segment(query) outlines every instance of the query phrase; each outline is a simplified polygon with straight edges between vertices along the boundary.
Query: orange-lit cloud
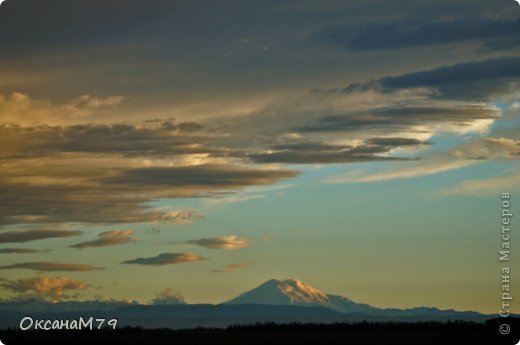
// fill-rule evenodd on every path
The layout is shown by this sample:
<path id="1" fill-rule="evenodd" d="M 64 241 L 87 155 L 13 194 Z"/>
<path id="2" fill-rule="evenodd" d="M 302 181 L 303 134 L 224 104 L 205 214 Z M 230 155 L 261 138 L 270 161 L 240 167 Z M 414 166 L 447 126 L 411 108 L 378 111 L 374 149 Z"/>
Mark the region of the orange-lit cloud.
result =
<path id="1" fill-rule="evenodd" d="M 77 292 L 89 288 L 87 283 L 73 278 L 65 277 L 50 277 L 42 276 L 40 277 L 36 277 L 24 279 L 10 280 L 5 279 L 0 281 L 0 285 L 5 289 L 15 293 L 18 299 L 31 298 L 40 298 L 52 301 L 57 301 L 75 296 Z"/>

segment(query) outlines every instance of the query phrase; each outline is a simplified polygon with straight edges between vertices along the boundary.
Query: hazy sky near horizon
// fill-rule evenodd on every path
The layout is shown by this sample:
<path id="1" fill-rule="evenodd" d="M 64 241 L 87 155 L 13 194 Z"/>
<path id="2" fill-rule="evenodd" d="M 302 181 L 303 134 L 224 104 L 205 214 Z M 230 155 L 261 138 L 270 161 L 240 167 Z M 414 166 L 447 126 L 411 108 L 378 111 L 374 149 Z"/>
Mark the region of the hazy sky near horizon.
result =
<path id="1" fill-rule="evenodd" d="M 82 0 L 6 0 L 0 10 L 0 298 L 11 300 L 36 297 L 51 301 L 96 299 L 176 301 L 181 294 L 190 303 L 220 303 L 273 278 L 297 278 L 321 290 L 380 307 L 436 306 L 440 308 L 498 313 L 499 301 L 500 193 L 511 192 L 513 213 L 517 212 L 516 194 L 520 194 L 520 8 L 512 1 L 325 1 Z M 513 217 L 512 260 L 518 262 L 516 224 Z M 520 280 L 513 273 L 512 286 L 520 285 Z"/>

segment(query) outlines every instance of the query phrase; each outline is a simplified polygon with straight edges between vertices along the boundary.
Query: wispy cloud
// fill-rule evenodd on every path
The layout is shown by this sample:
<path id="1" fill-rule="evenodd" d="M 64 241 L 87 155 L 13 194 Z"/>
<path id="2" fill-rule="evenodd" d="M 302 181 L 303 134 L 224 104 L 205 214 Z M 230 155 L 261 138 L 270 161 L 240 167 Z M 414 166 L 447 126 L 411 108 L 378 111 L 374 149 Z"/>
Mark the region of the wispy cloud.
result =
<path id="1" fill-rule="evenodd" d="M 116 245 L 125 244 L 133 240 L 131 237 L 134 233 L 134 231 L 130 229 L 128 230 L 114 230 L 103 232 L 98 234 L 99 239 L 92 241 L 83 242 L 70 246 L 79 249 L 94 247 L 99 247 Z"/>
<path id="2" fill-rule="evenodd" d="M 377 173 L 372 173 L 365 171 L 355 171 L 331 177 L 325 180 L 324 183 L 337 184 L 359 183 L 368 182 L 377 182 L 398 179 L 415 178 L 421 176 L 436 174 L 469 166 L 480 162 L 476 160 L 461 160 L 459 161 L 432 161 L 413 163 L 407 163 L 398 168 Z"/>
<path id="3" fill-rule="evenodd" d="M 163 253 L 154 257 L 140 258 L 124 261 L 123 264 L 136 264 L 140 265 L 161 266 L 173 264 L 179 264 L 204 260 L 208 259 L 193 253 Z"/>
<path id="4" fill-rule="evenodd" d="M 461 194 L 462 195 L 494 195 L 502 191 L 504 192 L 515 191 L 520 188 L 520 171 L 513 172 L 515 173 L 504 176 L 479 179 L 469 179 L 460 183 L 453 187 L 439 193 L 444 196 Z"/>
<path id="5" fill-rule="evenodd" d="M 15 230 L 0 232 L 0 243 L 21 243 L 45 239 L 56 238 L 64 238 L 81 235 L 82 233 L 81 231 L 73 230 L 75 231 L 44 229 L 35 229 L 31 230 Z"/>
<path id="6" fill-rule="evenodd" d="M 58 262 L 27 262 L 25 263 L 19 263 L 3 266 L 0 267 L 0 269 L 29 269 L 37 271 L 75 271 L 82 272 L 98 270 L 103 270 L 105 268 L 88 265 L 68 263 Z"/>
<path id="7" fill-rule="evenodd" d="M 246 202 L 247 201 L 265 198 L 267 196 L 262 194 L 258 194 L 256 195 L 235 195 L 223 197 L 215 197 L 207 200 L 205 204 L 214 206 L 218 205 L 222 205 L 232 203 Z"/>
<path id="8" fill-rule="evenodd" d="M 41 249 L 21 248 L 3 248 L 1 249 L 0 250 L 0 254 L 27 254 L 42 253 L 46 253 L 51 251 L 47 249 Z"/>
<path id="9" fill-rule="evenodd" d="M 199 239 L 187 241 L 187 243 L 203 247 L 210 249 L 217 249 L 232 250 L 244 248 L 250 246 L 250 241 L 246 239 L 241 239 L 234 235 L 229 235 L 229 236 L 206 238 Z"/>
<path id="10" fill-rule="evenodd" d="M 242 262 L 240 263 L 232 264 L 223 269 L 211 269 L 211 272 L 218 273 L 227 273 L 242 269 L 243 269 L 249 266 L 249 262 Z"/>

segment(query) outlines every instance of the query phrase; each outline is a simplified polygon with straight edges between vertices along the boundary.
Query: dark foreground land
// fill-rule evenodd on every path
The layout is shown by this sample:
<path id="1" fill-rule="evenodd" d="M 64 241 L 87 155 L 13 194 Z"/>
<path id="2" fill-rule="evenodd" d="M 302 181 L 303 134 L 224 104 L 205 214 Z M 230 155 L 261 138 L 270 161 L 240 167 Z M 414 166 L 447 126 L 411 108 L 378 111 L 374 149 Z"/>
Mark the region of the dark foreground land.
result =
<path id="1" fill-rule="evenodd" d="M 517 343 L 520 337 L 520 318 L 506 320 L 511 327 L 511 333 L 506 336 L 500 334 L 498 330 L 504 320 L 490 320 L 484 323 L 464 322 L 450 322 L 444 323 L 432 322 L 410 323 L 372 323 L 366 322 L 351 324 L 340 323 L 332 324 L 260 324 L 245 326 L 232 326 L 225 329 L 209 329 L 205 328 L 185 330 L 126 328 L 115 330 L 87 331 L 32 331 L 6 330 L 0 331 L 0 340 L 6 345 L 29 344 L 177 344 L 226 344 L 230 345 L 279 344 L 376 344 L 380 345 L 397 344 L 423 345 L 430 344 L 442 345 L 459 344 L 511 345 Z"/>

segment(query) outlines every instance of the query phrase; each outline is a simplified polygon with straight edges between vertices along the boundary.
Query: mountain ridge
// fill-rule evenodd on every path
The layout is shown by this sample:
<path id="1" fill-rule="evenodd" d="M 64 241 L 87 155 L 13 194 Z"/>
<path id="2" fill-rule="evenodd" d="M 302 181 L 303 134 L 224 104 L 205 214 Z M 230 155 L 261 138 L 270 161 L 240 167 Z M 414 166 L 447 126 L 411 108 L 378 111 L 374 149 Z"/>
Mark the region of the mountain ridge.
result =
<path id="1" fill-rule="evenodd" d="M 462 320 L 482 322 L 494 316 L 471 311 L 465 312 L 427 307 L 419 307 L 407 309 L 390 308 L 386 309 L 356 302 L 346 297 L 326 293 L 296 279 L 271 279 L 228 301 L 218 304 L 141 304 L 130 301 L 73 301 L 50 303 L 35 299 L 22 301 L 0 301 L 0 327 L 15 327 L 26 314 L 36 318 L 49 319 L 73 319 L 92 316 L 110 318 L 119 318 L 121 326 L 163 327 L 171 328 L 214 327 L 224 327 L 235 324 L 247 324 L 261 322 L 287 323 L 292 322 L 310 322 L 325 323 L 371 321 L 402 321 L 406 322 Z"/>

